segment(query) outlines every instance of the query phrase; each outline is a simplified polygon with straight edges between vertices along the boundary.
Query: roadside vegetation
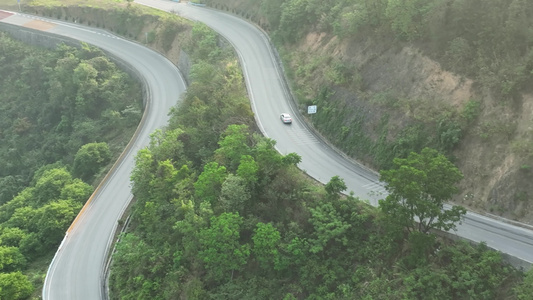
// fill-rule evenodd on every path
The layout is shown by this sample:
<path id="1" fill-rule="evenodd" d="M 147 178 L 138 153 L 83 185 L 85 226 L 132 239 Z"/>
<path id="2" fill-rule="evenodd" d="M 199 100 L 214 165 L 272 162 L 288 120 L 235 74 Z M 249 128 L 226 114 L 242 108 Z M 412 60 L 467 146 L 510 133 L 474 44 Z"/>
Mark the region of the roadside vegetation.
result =
<path id="1" fill-rule="evenodd" d="M 533 39 L 531 35 L 533 28 L 533 2 L 522 0 L 473 1 L 453 0 L 380 0 L 316 1 L 312 0 L 232 1 L 206 0 L 212 6 L 238 14 L 255 22 L 271 33 L 272 40 L 279 48 L 295 88 L 296 100 L 302 105 L 316 104 L 321 108 L 311 120 L 315 126 L 348 152 L 357 157 L 369 158 L 375 167 L 390 167 L 393 157 L 405 157 L 412 151 L 419 151 L 427 145 L 449 154 L 460 141 L 471 122 L 476 120 L 480 112 L 480 99 L 471 99 L 463 107 L 441 106 L 438 102 L 434 112 L 425 99 L 403 99 L 402 93 L 391 86 L 389 90 L 375 91 L 361 72 L 364 67 L 345 57 L 310 51 L 300 48 L 309 34 L 326 34 L 323 39 L 324 47 L 345 42 L 366 43 L 368 37 L 378 40 L 386 47 L 392 47 L 400 51 L 402 46 L 411 45 L 418 47 L 427 55 L 439 62 L 446 69 L 476 81 L 479 86 L 486 89 L 503 105 L 516 105 L 521 102 L 521 93 L 530 92 L 533 68 Z M 384 113 L 379 126 L 371 135 L 364 124 L 369 118 L 356 106 L 340 99 L 335 92 L 347 88 L 355 98 L 361 98 L 378 106 L 385 106 L 390 112 Z M 407 113 L 403 118 L 408 124 L 399 131 L 390 126 L 388 118 L 394 115 L 393 109 L 420 109 L 419 116 Z M 486 138 L 499 133 L 504 134 L 514 133 L 513 129 L 502 126 L 498 128 L 486 128 L 479 133 Z M 322 79 L 319 85 L 309 85 L 317 76 Z M 370 53 L 376 57 L 380 53 Z"/>
<path id="2" fill-rule="evenodd" d="M 256 129 L 237 59 L 230 48 L 224 46 L 213 32 L 201 24 L 195 24 L 185 48 L 194 61 L 190 73 L 191 83 L 181 105 L 172 111 L 168 127 L 153 133 L 150 146 L 138 152 L 132 179 L 135 199 L 126 233 L 122 234 L 113 255 L 110 286 L 112 299 L 449 299 L 529 299 L 533 292 L 533 272 L 525 274 L 504 263 L 499 253 L 490 250 L 483 244 L 475 246 L 462 242 L 454 242 L 434 235 L 431 229 L 452 228 L 464 211 L 458 206 L 451 214 L 440 215 L 442 222 L 412 223 L 412 216 L 428 213 L 428 219 L 440 212 L 443 203 L 457 192 L 457 182 L 463 176 L 446 157 L 431 148 L 405 149 L 404 155 L 389 161 L 381 174 L 391 195 L 379 203 L 381 208 L 373 208 L 360 199 L 339 194 L 347 188 L 341 178 L 333 177 L 325 187 L 311 180 L 295 167 L 301 158 L 293 153 L 282 156 L 274 149 L 275 142 L 259 135 Z M 35 184 L 16 195 L 25 206 L 15 210 L 17 218 L 8 218 L 14 224 L 24 223 L 29 228 L 36 228 L 37 219 L 23 219 L 33 208 L 23 199 L 46 199 L 39 192 L 51 192 L 42 182 L 52 181 L 53 175 L 61 176 L 78 168 L 77 176 L 90 178 L 96 171 L 87 169 L 86 156 L 95 151 L 106 153 L 101 143 L 89 143 L 72 156 L 72 166 L 63 162 L 37 171 Z M 437 178 L 428 185 L 421 184 L 404 190 L 403 179 Z M 71 175 L 70 184 L 87 185 Z M 271 10 L 288 7 L 271 1 Z M 58 195 L 82 195 L 68 189 Z M 56 17 L 73 18 L 62 9 Z M 154 46 L 161 31 L 154 31 Z M 408 199 L 409 207 L 402 205 L 402 198 Z M 426 206 L 420 199 L 430 200 L 431 206 Z M 20 280 L 22 287 L 29 281 L 26 277 Z M 84 23 L 96 24 L 94 20 L 85 19 Z M 135 39 L 149 31 L 141 30 Z M 328 96 L 328 89 L 319 89 Z M 50 236 L 60 231 L 50 230 Z M 45 236 L 35 231 L 35 237 Z M 435 172 L 435 166 L 444 172 Z M 35 277 L 42 279 L 42 272 Z"/>
<path id="3" fill-rule="evenodd" d="M 187 38 L 191 22 L 175 15 L 167 13 L 143 5 L 133 5 L 133 1 L 119 0 L 72 0 L 62 1 L 40 0 L 31 0 L 23 2 L 22 7 L 23 12 L 34 14 L 108 30 L 129 39 L 135 40 L 141 43 L 146 44 L 160 52 L 167 54 L 172 50 L 180 50 L 179 45 L 173 48 L 173 43 L 182 41 Z M 18 7 L 10 1 L 0 0 L 0 8 L 7 8 L 18 11 Z"/>
<path id="4" fill-rule="evenodd" d="M 26 299 L 35 292 L 36 299 L 48 265 L 67 229 L 104 174 L 118 157 L 134 132 L 142 114 L 142 95 L 140 84 L 122 71 L 99 50 L 85 45 L 78 49 L 63 45 L 54 50 L 31 47 L 13 39 L 0 31 L 0 112 L 0 160 L 2 164 L 0 174 L 0 299 Z"/>
<path id="5" fill-rule="evenodd" d="M 315 128 L 346 153 L 376 169 L 390 168 L 395 157 L 406 158 L 412 151 L 418 152 L 427 147 L 437 149 L 454 161 L 465 175 L 460 194 L 454 201 L 475 210 L 497 214 L 532 224 L 533 185 L 529 184 L 533 179 L 533 134 L 530 117 L 533 112 L 533 49 L 533 2 L 524 0 L 498 0 L 492 1 L 470 0 L 357 0 L 335 1 L 295 0 L 206 0 L 208 5 L 240 16 L 257 24 L 269 33 L 279 52 L 302 114 L 306 115 L 307 105 L 318 105 L 317 114 L 306 116 Z"/>
<path id="6" fill-rule="evenodd" d="M 463 177 L 458 169 L 438 151 L 426 148 L 420 154 L 412 153 L 405 159 L 396 159 L 391 169 L 381 174 L 391 195 L 376 208 L 357 198 L 340 194 L 346 187 L 343 180 L 335 175 L 324 187 L 311 180 L 295 167 L 301 158 L 294 153 L 283 156 L 274 149 L 275 141 L 259 135 L 255 127 L 245 88 L 236 57 L 225 48 L 216 48 L 216 37 L 205 26 L 198 24 L 193 28 L 194 47 L 186 46 L 194 60 L 191 73 L 192 82 L 181 104 L 173 110 L 168 127 L 153 134 L 151 145 L 138 153 L 132 179 L 135 198 L 126 232 L 121 235 L 114 254 L 110 282 L 112 299 L 466 299 L 520 299 L 531 294 L 530 277 L 504 263 L 499 253 L 490 250 L 483 244 L 474 246 L 464 242 L 453 242 L 434 235 L 432 229 L 452 229 L 464 212 L 464 208 L 456 207 L 451 212 L 441 212 L 442 204 L 457 192 L 457 182 Z M 406 179 L 427 179 L 408 189 L 404 189 Z M 420 225 L 413 222 L 413 215 L 423 216 L 428 221 Z"/>

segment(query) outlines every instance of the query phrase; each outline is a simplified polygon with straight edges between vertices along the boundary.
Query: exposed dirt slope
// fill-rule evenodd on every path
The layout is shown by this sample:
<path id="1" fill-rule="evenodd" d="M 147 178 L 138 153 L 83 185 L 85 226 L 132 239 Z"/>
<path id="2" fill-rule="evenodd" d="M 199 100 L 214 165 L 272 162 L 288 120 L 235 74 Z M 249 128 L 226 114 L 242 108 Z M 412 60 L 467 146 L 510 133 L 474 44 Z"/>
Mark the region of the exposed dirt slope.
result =
<path id="1" fill-rule="evenodd" d="M 457 147 L 453 151 L 457 164 L 465 176 L 461 185 L 462 194 L 455 201 L 474 210 L 500 215 L 533 224 L 532 200 L 533 196 L 533 178 L 531 168 L 533 164 L 531 153 L 532 146 L 529 142 L 533 136 L 533 95 L 528 94 L 515 103 L 504 105 L 494 99 L 490 93 L 478 89 L 472 80 L 443 70 L 437 62 L 430 59 L 414 46 L 410 45 L 405 46 L 389 45 L 372 39 L 362 42 L 350 42 L 334 43 L 335 39 L 323 34 L 312 33 L 298 47 L 298 51 L 306 52 L 311 56 L 318 56 L 328 53 L 332 53 L 348 64 L 358 66 L 366 89 L 374 93 L 385 92 L 394 93 L 398 98 L 405 99 L 405 103 L 387 111 L 398 118 L 390 118 L 401 128 L 414 119 L 427 119 L 446 109 L 461 111 L 469 100 L 474 99 L 481 103 L 479 117 L 469 126 Z M 352 96 L 353 105 L 366 101 L 362 97 Z M 379 109 L 369 109 L 378 115 L 383 112 L 383 108 Z M 376 115 L 372 120 L 380 120 Z"/>

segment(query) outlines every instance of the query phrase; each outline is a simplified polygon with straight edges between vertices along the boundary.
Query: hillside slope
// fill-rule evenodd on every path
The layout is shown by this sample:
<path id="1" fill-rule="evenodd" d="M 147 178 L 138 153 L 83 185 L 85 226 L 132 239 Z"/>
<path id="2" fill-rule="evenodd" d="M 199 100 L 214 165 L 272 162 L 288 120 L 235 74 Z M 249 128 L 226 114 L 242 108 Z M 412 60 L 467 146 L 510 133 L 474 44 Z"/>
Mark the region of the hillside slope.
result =
<path id="1" fill-rule="evenodd" d="M 405 1 L 376 1 L 371 6 L 369 1 L 258 1 L 230 1 L 208 0 L 209 5 L 238 15 L 256 23 L 270 34 L 282 57 L 297 101 L 303 114 L 307 105 L 318 104 L 318 113 L 307 118 L 319 131 L 348 154 L 376 169 L 388 168 L 393 157 L 405 157 L 410 151 L 418 151 L 425 146 L 436 148 L 453 159 L 466 177 L 461 183 L 462 193 L 454 201 L 475 211 L 494 214 L 532 224 L 533 178 L 533 96 L 531 92 L 533 57 L 531 34 L 533 5 L 525 1 L 500 0 L 490 4 L 480 3 L 475 8 L 471 2 L 433 0 L 419 7 L 409 7 Z M 402 10 L 402 15 L 394 15 L 394 9 Z"/>

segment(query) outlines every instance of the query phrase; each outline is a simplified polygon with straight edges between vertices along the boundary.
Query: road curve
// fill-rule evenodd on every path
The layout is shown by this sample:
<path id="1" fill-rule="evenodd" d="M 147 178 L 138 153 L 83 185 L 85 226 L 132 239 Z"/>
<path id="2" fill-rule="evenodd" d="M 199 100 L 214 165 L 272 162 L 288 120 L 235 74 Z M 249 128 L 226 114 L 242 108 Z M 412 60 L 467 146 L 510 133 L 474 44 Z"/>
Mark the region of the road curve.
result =
<path id="1" fill-rule="evenodd" d="M 45 281 L 42 295 L 43 299 L 58 300 L 103 299 L 103 270 L 117 221 L 132 198 L 129 178 L 134 165 L 134 156 L 138 150 L 148 145 L 150 132 L 167 125 L 169 109 L 177 103 L 180 96 L 185 90 L 185 84 L 177 68 L 163 56 L 147 48 L 112 35 L 105 31 L 32 16 L 0 11 L 0 22 L 12 24 L 70 37 L 96 46 L 118 57 L 131 66 L 144 78 L 148 94 L 148 100 L 142 125 L 138 130 L 137 134 L 105 180 L 97 189 L 68 231 L 49 268 Z"/>
<path id="2" fill-rule="evenodd" d="M 313 134 L 298 116 L 294 108 L 269 41 L 262 31 L 253 25 L 237 17 L 212 9 L 168 1 L 154 0 L 134 0 L 137 3 L 172 12 L 192 20 L 203 22 L 226 38 L 235 48 L 240 58 L 254 112 L 259 126 L 265 135 L 277 141 L 277 149 L 284 154 L 296 152 L 303 158 L 299 167 L 313 177 L 326 184 L 331 177 L 337 175 L 344 179 L 349 190 L 362 199 L 368 199 L 373 206 L 385 191 L 375 172 L 369 170 L 339 154 Z M 533 231 L 525 228 L 525 224 L 514 225 L 468 211 L 462 223 L 453 234 L 477 242 L 486 242 L 488 246 L 520 259 L 530 264 L 533 263 Z M 285 125 L 280 122 L 278 115 L 283 112 L 292 113 L 294 121 L 292 125 Z"/>
<path id="3" fill-rule="evenodd" d="M 148 133 L 166 124 L 166 114 L 185 87 L 179 73 L 172 64 L 157 54 L 135 44 L 110 36 L 107 32 L 46 19 L 44 30 L 88 42 L 115 54 L 136 68 L 145 78 L 151 91 L 151 110 L 138 139 L 93 197 L 90 203 L 72 227 L 57 253 L 47 275 L 42 299 L 102 299 L 102 272 L 109 243 L 118 217 L 131 198 L 129 186 L 129 175 L 133 167 L 133 154 L 148 143 Z M 259 126 L 265 135 L 276 140 L 278 150 L 282 153 L 298 152 L 302 157 L 301 168 L 318 180 L 325 183 L 335 174 L 344 178 L 349 189 L 358 196 L 376 205 L 378 197 L 368 192 L 384 192 L 382 185 L 378 182 L 376 174 L 345 158 L 334 151 L 308 130 L 291 105 L 290 99 L 266 36 L 252 25 L 233 16 L 211 10 L 165 1 L 139 0 L 135 2 L 169 11 L 174 11 L 187 18 L 204 22 L 224 36 L 234 45 L 240 57 L 253 107 Z M 485 241 L 489 246 L 529 262 L 533 262 L 533 232 L 469 212 L 457 232 L 459 236 L 476 241 Z M 33 21 L 33 17 L 15 14 L 5 17 L 0 14 L 0 21 L 23 26 Z M 295 120 L 292 125 L 282 125 L 278 118 L 280 112 L 292 112 Z"/>

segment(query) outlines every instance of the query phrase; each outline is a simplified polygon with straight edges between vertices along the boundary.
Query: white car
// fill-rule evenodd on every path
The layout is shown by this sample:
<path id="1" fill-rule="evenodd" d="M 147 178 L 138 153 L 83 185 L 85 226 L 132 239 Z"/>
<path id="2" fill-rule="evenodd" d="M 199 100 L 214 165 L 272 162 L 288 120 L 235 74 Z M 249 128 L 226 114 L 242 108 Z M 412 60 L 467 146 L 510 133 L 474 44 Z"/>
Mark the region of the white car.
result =
<path id="1" fill-rule="evenodd" d="M 282 113 L 280 116 L 281 121 L 286 124 L 290 124 L 292 123 L 292 119 L 290 115 L 287 113 Z"/>

